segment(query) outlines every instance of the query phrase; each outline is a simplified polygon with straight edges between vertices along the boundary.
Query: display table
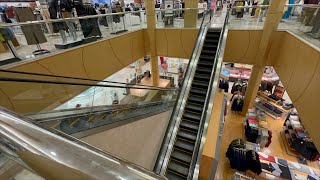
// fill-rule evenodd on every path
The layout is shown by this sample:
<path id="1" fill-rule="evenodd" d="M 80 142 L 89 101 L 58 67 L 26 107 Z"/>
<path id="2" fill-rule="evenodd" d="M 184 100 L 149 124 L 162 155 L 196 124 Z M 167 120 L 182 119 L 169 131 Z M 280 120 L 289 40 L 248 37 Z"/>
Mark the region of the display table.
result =
<path id="1" fill-rule="evenodd" d="M 262 98 L 256 98 L 254 106 L 258 109 L 259 109 L 263 111 L 267 114 L 273 118 L 277 120 L 282 118 L 289 112 L 285 110 L 280 106 L 272 102 L 270 102 Z"/>
<path id="2" fill-rule="evenodd" d="M 139 97 L 143 97 L 147 95 L 146 94 L 151 90 L 147 89 L 135 89 L 131 88 L 130 91 L 131 95 Z M 159 83 L 158 87 L 163 88 L 171 87 L 170 86 L 170 80 L 164 79 L 159 79 Z M 152 78 L 149 78 L 145 77 L 141 80 L 140 85 L 144 85 L 151 86 L 153 85 L 153 81 Z M 142 87 L 138 85 L 134 85 L 136 86 L 132 86 L 135 87 Z"/>

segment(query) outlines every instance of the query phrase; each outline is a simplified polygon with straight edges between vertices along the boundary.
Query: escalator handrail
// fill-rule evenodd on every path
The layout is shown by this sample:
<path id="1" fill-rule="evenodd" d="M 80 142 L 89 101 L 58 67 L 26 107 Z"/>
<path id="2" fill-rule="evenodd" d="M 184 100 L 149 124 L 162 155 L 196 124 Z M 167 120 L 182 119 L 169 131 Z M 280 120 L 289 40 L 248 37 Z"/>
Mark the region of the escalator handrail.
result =
<path id="1" fill-rule="evenodd" d="M 165 135 L 163 139 L 162 145 L 160 149 L 154 169 L 155 173 L 161 174 L 163 168 L 162 168 L 165 158 L 168 149 L 166 144 L 170 142 L 170 140 L 172 137 L 172 131 L 176 121 L 175 117 L 177 117 L 179 113 L 180 109 L 180 105 L 181 106 L 183 102 L 183 98 L 187 92 L 187 88 L 188 82 L 192 77 L 192 71 L 195 69 L 191 69 L 191 64 L 193 64 L 197 59 L 197 55 L 201 45 L 200 45 L 203 40 L 203 34 L 205 30 L 205 26 L 208 25 L 204 23 L 205 19 L 209 13 L 207 10 L 204 14 L 197 37 L 197 39 L 193 48 L 191 57 L 185 72 L 187 74 L 184 78 L 182 82 L 182 86 L 180 89 L 177 100 L 175 103 L 173 111 L 172 111 L 169 123 L 168 123 Z M 164 175 L 163 172 L 162 175 Z"/>
<path id="2" fill-rule="evenodd" d="M 22 160 L 27 168 L 33 170 L 44 178 L 53 179 L 53 177 L 77 177 L 81 179 L 166 179 L 139 166 L 103 151 L 57 130 L 45 127 L 39 124 L 6 109 L 0 107 L 0 151 L 6 153 L 9 157 L 18 162 Z"/>
<path id="3" fill-rule="evenodd" d="M 200 121 L 199 132 L 197 136 L 197 140 L 195 144 L 195 147 L 191 162 L 192 162 L 188 176 L 188 179 L 194 179 L 194 180 L 198 179 L 200 162 L 202 156 L 203 146 L 205 141 L 202 140 L 204 134 L 203 134 L 205 129 L 204 124 L 209 122 L 211 115 L 212 111 L 208 111 L 209 103 L 213 104 L 216 91 L 214 92 L 213 93 L 213 88 L 215 77 L 219 75 L 217 69 L 218 63 L 218 59 L 219 59 L 225 32 L 228 23 L 229 17 L 229 12 L 230 10 L 228 8 L 227 12 L 222 29 L 221 28 L 220 36 L 214 61 L 214 64 L 210 79 L 209 85 L 205 100 L 204 107 Z M 216 83 L 215 86 L 218 86 L 218 83 Z M 197 171 L 196 174 L 193 172 Z"/>
<path id="4" fill-rule="evenodd" d="M 98 106 L 91 107 L 77 108 L 58 110 L 48 111 L 44 112 L 34 113 L 27 113 L 23 114 L 23 115 L 36 121 L 41 123 L 43 122 L 47 122 L 59 120 L 65 118 L 78 117 L 85 116 L 98 113 L 107 113 L 117 111 L 122 111 L 130 109 L 146 107 L 163 104 L 165 102 L 163 101 L 155 101 L 153 102 L 138 102 L 140 103 L 122 105 L 120 104 L 116 105 Z M 59 113 L 64 113 L 67 112 L 71 112 L 68 114 L 54 115 Z"/>
<path id="5" fill-rule="evenodd" d="M 121 88 L 139 89 L 152 90 L 172 91 L 176 91 L 179 89 L 175 88 L 169 88 L 155 87 L 151 88 L 147 87 L 141 87 L 139 85 L 129 86 L 122 86 L 110 85 L 96 84 L 82 83 L 68 82 L 58 81 L 40 80 L 31 79 L 21 78 L 16 78 L 0 77 L 0 81 L 14 82 L 25 83 L 31 83 L 50 84 L 57 84 L 64 85 L 81 86 L 85 86 L 94 87 L 92 86 L 102 87 Z M 135 86 L 139 86 L 139 87 L 135 87 Z"/>
<path id="6" fill-rule="evenodd" d="M 128 86 L 138 86 L 145 87 L 156 88 L 156 86 L 143 85 L 137 84 L 125 83 L 113 81 L 99 80 L 87 78 L 83 78 L 73 77 L 66 76 L 54 75 L 38 73 L 33 73 L 29 72 L 19 71 L 10 70 L 0 69 L 0 72 L 10 73 L 17 74 L 31 75 L 35 76 L 52 77 L 66 79 L 81 80 L 86 81 L 106 83 L 119 84 L 125 85 Z"/>

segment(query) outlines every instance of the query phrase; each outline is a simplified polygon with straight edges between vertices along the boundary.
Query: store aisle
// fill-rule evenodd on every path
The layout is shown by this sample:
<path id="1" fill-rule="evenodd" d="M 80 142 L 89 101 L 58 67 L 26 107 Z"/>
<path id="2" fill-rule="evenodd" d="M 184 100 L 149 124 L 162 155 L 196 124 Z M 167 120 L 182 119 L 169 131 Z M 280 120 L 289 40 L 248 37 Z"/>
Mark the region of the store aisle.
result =
<path id="1" fill-rule="evenodd" d="M 231 179 L 236 170 L 231 168 L 229 161 L 225 154 L 231 141 L 237 138 L 241 138 L 245 139 L 243 122 L 245 117 L 239 114 L 237 114 L 231 111 L 231 106 L 232 105 L 228 104 L 228 112 L 225 118 L 225 123 L 223 128 L 222 139 L 222 143 L 221 143 L 218 167 L 216 172 L 215 179 L 220 180 Z M 298 162 L 297 157 L 287 154 L 285 147 L 285 142 L 282 138 L 280 133 L 283 128 L 284 119 L 276 120 L 268 116 L 266 116 L 268 124 L 268 129 L 272 130 L 272 142 L 268 148 L 264 148 L 260 150 L 260 152 L 294 162 Z M 308 162 L 308 166 L 309 166 L 319 171 L 320 167 L 317 162 Z M 263 173 L 259 176 L 266 177 L 266 174 Z M 227 94 L 230 100 L 231 95 Z M 270 176 L 266 179 L 272 179 Z M 282 179 L 280 178 L 272 178 L 275 179 Z"/>
<path id="2" fill-rule="evenodd" d="M 219 180 L 228 179 L 232 179 L 232 175 L 237 171 L 231 168 L 228 160 L 225 155 L 227 149 L 231 141 L 237 138 L 244 138 L 244 134 L 243 119 L 244 117 L 231 111 L 231 105 L 228 100 L 228 112 L 226 118 L 225 116 L 225 121 L 223 129 L 220 151 L 218 167 L 216 172 L 215 179 Z M 230 100 L 231 94 L 226 94 Z"/>

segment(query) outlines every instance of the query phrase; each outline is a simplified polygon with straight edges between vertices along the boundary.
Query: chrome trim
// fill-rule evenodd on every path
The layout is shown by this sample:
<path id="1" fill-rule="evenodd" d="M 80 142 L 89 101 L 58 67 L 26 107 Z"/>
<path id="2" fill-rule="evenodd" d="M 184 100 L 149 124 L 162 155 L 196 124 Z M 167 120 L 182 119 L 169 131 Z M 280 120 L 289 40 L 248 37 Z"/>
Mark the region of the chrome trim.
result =
<path id="1" fill-rule="evenodd" d="M 182 88 L 176 102 L 175 107 L 171 115 L 169 125 L 168 123 L 166 134 L 163 141 L 154 170 L 156 173 L 164 176 L 165 174 L 174 142 L 179 126 L 188 95 L 188 93 L 191 87 L 192 82 L 200 55 L 201 51 L 204 41 L 207 28 L 204 28 L 204 25 L 203 25 L 206 15 L 203 18 L 202 24 L 198 34 L 198 38 L 197 39 L 196 44 L 193 50 L 192 56 L 190 59 L 188 67 L 186 71 L 187 74 L 185 75 Z"/>
<path id="2" fill-rule="evenodd" d="M 3 108 L 0 108 L 0 150 L 7 154 L 12 158 L 18 161 L 23 161 L 26 165 L 45 179 L 64 179 L 72 177 L 75 179 L 158 179 L 167 179 L 134 164 L 112 155 L 72 137 L 58 131 L 44 127 L 12 112 Z"/>
<path id="3" fill-rule="evenodd" d="M 160 104 L 165 103 L 162 101 L 155 101 L 153 102 L 139 102 L 139 103 L 120 105 L 122 104 L 114 105 L 98 106 L 90 107 L 78 108 L 74 108 L 58 110 L 49 111 L 45 112 L 33 113 L 28 113 L 22 114 L 25 116 L 40 123 L 46 122 L 49 121 L 53 121 L 67 118 L 71 117 L 75 117 L 93 114 L 99 113 L 103 113 L 107 112 L 120 110 L 131 109 L 137 107 L 141 107 Z"/>

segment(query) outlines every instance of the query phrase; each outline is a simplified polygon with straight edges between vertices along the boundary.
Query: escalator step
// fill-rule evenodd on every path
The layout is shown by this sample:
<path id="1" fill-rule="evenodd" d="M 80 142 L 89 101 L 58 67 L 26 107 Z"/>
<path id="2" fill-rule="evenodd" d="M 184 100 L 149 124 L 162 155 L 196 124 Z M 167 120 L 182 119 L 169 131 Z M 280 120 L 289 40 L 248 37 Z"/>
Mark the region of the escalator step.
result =
<path id="1" fill-rule="evenodd" d="M 212 59 L 200 59 L 200 60 L 198 63 L 199 68 L 201 66 L 212 67 L 214 63 L 214 58 Z"/>
<path id="2" fill-rule="evenodd" d="M 173 172 L 169 170 L 168 169 L 166 176 L 168 179 L 173 180 L 184 180 L 188 177 L 184 177 L 180 176 Z"/>
<path id="3" fill-rule="evenodd" d="M 212 50 L 202 50 L 201 54 L 202 53 L 204 54 L 208 54 L 212 55 L 216 53 L 216 51 Z"/>
<path id="4" fill-rule="evenodd" d="M 191 113 L 193 112 L 186 112 L 186 110 L 183 114 L 183 118 L 186 119 L 187 119 L 195 121 L 200 121 L 201 119 L 201 114 Z"/>
<path id="5" fill-rule="evenodd" d="M 180 125 L 183 129 L 184 128 L 197 132 L 199 127 L 199 124 L 190 122 L 188 121 L 183 121 L 182 119 L 182 123 L 181 121 Z"/>
<path id="6" fill-rule="evenodd" d="M 215 57 L 214 55 L 216 54 L 209 56 L 205 55 L 201 55 L 200 57 L 200 61 L 203 60 L 207 61 L 208 60 L 212 61 L 216 58 Z"/>
<path id="7" fill-rule="evenodd" d="M 205 43 L 203 46 L 207 48 L 217 48 L 218 45 L 215 44 Z"/>
<path id="8" fill-rule="evenodd" d="M 170 163 L 169 164 L 168 169 L 170 169 L 170 170 L 178 173 L 186 177 L 188 176 L 189 168 L 189 167 L 183 164 L 178 162 L 171 159 Z"/>
<path id="9" fill-rule="evenodd" d="M 177 150 L 179 149 L 174 149 L 171 155 L 171 157 L 178 160 L 179 161 L 181 161 L 187 164 L 190 164 L 192 158 L 192 154 L 186 153 L 182 151 Z"/>
<path id="10" fill-rule="evenodd" d="M 218 43 L 219 41 L 218 37 L 217 39 L 213 38 L 215 39 L 211 38 L 213 39 L 209 38 L 206 38 L 205 41 L 205 43 Z"/>
<path id="11" fill-rule="evenodd" d="M 191 87 L 190 94 L 202 95 L 206 96 L 207 92 L 206 90 L 195 88 L 193 87 L 192 89 Z"/>
<path id="12" fill-rule="evenodd" d="M 196 141 L 197 135 L 197 133 L 182 129 L 181 127 L 178 132 L 178 136 L 183 138 L 188 139 L 195 141 Z"/>
<path id="13" fill-rule="evenodd" d="M 208 82 L 194 80 L 192 83 L 192 86 L 197 86 L 201 88 L 206 88 L 206 90 L 209 84 L 209 81 L 206 81 Z"/>
<path id="14" fill-rule="evenodd" d="M 197 72 L 194 77 L 197 78 L 201 79 L 205 79 L 206 81 L 209 80 L 210 80 L 211 76 L 208 74 L 204 74 Z"/>
<path id="15" fill-rule="evenodd" d="M 191 110 L 197 111 L 202 113 L 203 109 L 203 107 L 198 105 L 188 104 L 187 104 L 185 108 L 188 110 L 190 109 Z"/>
<path id="16" fill-rule="evenodd" d="M 205 98 L 199 98 L 198 96 L 190 95 L 189 94 L 188 101 L 198 103 L 196 104 L 200 104 L 203 105 L 205 101 Z"/>
<path id="17" fill-rule="evenodd" d="M 212 69 L 208 68 L 198 67 L 196 70 L 196 72 L 202 72 L 207 74 L 211 74 Z"/>
<path id="18" fill-rule="evenodd" d="M 194 144 L 190 143 L 191 142 L 180 140 L 182 139 L 177 138 L 175 144 L 175 146 L 183 150 L 185 150 L 191 153 L 193 153 L 194 148 Z"/>

